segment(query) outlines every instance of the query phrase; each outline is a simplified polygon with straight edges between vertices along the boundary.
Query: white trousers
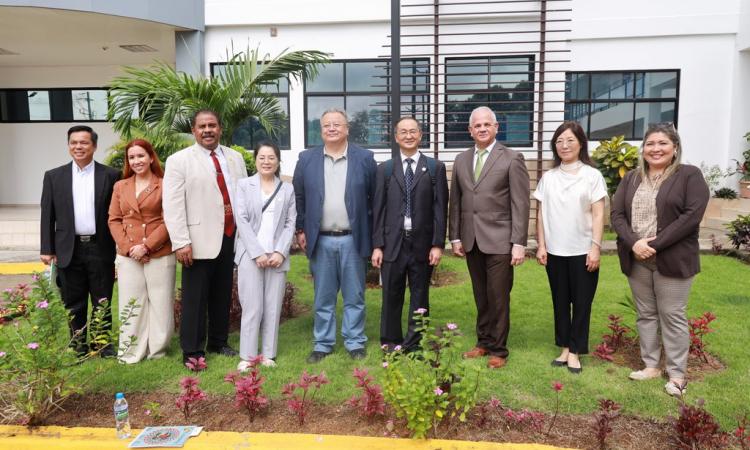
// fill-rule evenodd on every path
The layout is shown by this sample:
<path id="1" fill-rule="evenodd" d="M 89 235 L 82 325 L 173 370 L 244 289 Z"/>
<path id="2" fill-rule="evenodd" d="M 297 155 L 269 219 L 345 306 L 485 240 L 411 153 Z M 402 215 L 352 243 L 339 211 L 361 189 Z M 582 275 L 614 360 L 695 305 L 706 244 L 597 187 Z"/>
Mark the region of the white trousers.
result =
<path id="1" fill-rule="evenodd" d="M 277 352 L 278 334 L 282 303 L 286 284 L 286 272 L 281 272 L 271 268 L 262 269 L 258 268 L 255 261 L 244 255 L 238 267 L 238 288 L 239 298 L 242 309 L 240 337 L 240 356 L 244 361 L 258 356 L 259 338 L 262 342 L 261 354 L 266 358 L 276 358 Z"/>
<path id="2" fill-rule="evenodd" d="M 145 358 L 154 359 L 165 355 L 174 331 L 174 315 L 173 306 L 175 282 L 175 254 L 152 259 L 147 264 L 142 264 L 128 257 L 118 255 L 115 262 L 118 273 L 118 297 L 119 313 L 120 317 L 131 299 L 135 299 L 138 306 L 134 311 L 135 316 L 120 325 L 120 346 L 117 359 L 129 364 L 138 362 Z M 136 336 L 136 342 L 127 349 L 125 345 L 131 336 Z"/>

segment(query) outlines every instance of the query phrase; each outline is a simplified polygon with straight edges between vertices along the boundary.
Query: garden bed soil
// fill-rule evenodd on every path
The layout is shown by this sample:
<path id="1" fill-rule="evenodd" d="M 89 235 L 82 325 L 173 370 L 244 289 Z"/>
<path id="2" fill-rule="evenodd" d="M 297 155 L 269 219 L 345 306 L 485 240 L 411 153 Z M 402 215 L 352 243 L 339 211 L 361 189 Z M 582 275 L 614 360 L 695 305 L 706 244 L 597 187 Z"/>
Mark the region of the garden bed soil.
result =
<path id="1" fill-rule="evenodd" d="M 252 422 L 234 407 L 233 396 L 209 395 L 205 401 L 198 405 L 190 420 L 185 420 L 182 414 L 174 405 L 177 394 L 157 393 L 134 393 L 127 396 L 130 409 L 130 421 L 133 428 L 161 425 L 194 424 L 202 426 L 208 431 L 328 434 L 379 437 L 408 438 L 408 433 L 402 421 L 379 418 L 370 421 L 359 417 L 349 406 L 315 405 L 304 425 L 300 426 L 296 417 L 289 413 L 283 400 L 273 400 L 267 410 Z M 434 438 L 459 440 L 545 444 L 569 448 L 593 449 L 598 448 L 594 432 L 594 415 L 558 416 L 550 433 L 546 433 L 551 417 L 547 415 L 543 434 L 531 429 L 508 429 L 500 414 L 494 413 L 480 428 L 478 416 L 471 416 L 468 422 L 444 425 Z M 645 450 L 661 450 L 670 447 L 670 427 L 668 423 L 628 416 L 622 416 L 613 423 L 613 431 L 607 440 L 608 448 Z M 72 396 L 63 406 L 67 409 L 53 414 L 43 425 L 99 427 L 113 427 L 112 396 L 103 394 Z M 151 402 L 161 403 L 161 418 L 157 420 L 145 413 L 145 405 Z"/>
<path id="2" fill-rule="evenodd" d="M 727 368 L 722 361 L 717 357 L 707 352 L 705 360 L 689 354 L 687 371 L 688 373 L 687 379 L 691 382 L 702 381 L 706 375 L 723 371 Z M 640 353 L 640 349 L 637 339 L 622 346 L 612 355 L 614 364 L 634 370 L 638 370 L 643 369 L 644 365 L 641 359 Z M 661 366 L 664 366 L 663 357 Z"/>

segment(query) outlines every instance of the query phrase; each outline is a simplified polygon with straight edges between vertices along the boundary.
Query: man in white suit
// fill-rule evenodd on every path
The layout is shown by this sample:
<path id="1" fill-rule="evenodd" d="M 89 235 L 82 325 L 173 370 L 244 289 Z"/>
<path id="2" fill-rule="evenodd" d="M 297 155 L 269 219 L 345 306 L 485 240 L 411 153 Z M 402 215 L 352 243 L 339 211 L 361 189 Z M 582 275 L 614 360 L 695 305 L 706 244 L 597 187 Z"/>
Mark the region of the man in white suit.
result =
<path id="1" fill-rule="evenodd" d="M 234 357 L 238 353 L 227 344 L 228 334 L 229 310 L 231 301 L 234 245 L 236 233 L 232 202 L 236 181 L 248 175 L 243 158 L 238 152 L 220 145 L 221 123 L 217 113 L 210 110 L 199 110 L 192 119 L 192 131 L 197 143 L 172 155 L 167 159 L 163 187 L 163 204 L 164 218 L 177 259 L 183 265 L 182 278 L 182 305 L 180 328 L 180 341 L 184 364 L 188 359 L 204 356 L 206 351 Z"/>

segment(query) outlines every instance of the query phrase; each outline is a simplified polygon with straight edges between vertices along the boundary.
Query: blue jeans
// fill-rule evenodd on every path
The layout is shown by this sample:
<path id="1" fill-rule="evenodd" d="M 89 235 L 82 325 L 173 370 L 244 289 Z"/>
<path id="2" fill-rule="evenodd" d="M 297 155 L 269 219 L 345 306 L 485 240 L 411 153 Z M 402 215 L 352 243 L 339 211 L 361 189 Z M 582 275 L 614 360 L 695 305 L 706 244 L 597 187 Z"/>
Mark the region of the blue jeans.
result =
<path id="1" fill-rule="evenodd" d="M 349 351 L 364 348 L 367 338 L 365 334 L 365 303 L 364 299 L 366 262 L 357 252 L 351 235 L 345 236 L 319 236 L 315 249 L 309 261 L 314 283 L 314 351 L 329 353 L 333 351 L 336 339 L 336 307 L 338 291 L 341 290 L 343 298 L 343 317 L 341 331 L 345 348 Z"/>

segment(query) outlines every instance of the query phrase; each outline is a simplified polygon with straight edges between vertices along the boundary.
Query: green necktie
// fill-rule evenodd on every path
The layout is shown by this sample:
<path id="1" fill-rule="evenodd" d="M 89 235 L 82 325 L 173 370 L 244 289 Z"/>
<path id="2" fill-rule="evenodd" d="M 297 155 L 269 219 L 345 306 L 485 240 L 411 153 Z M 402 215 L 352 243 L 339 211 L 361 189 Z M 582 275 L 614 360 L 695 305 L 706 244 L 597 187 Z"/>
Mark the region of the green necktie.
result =
<path id="1" fill-rule="evenodd" d="M 477 181 L 481 173 L 483 167 L 484 159 L 485 155 L 487 154 L 487 150 L 485 149 L 481 149 L 476 153 L 478 153 L 476 162 L 474 170 L 474 177 L 475 181 Z"/>

